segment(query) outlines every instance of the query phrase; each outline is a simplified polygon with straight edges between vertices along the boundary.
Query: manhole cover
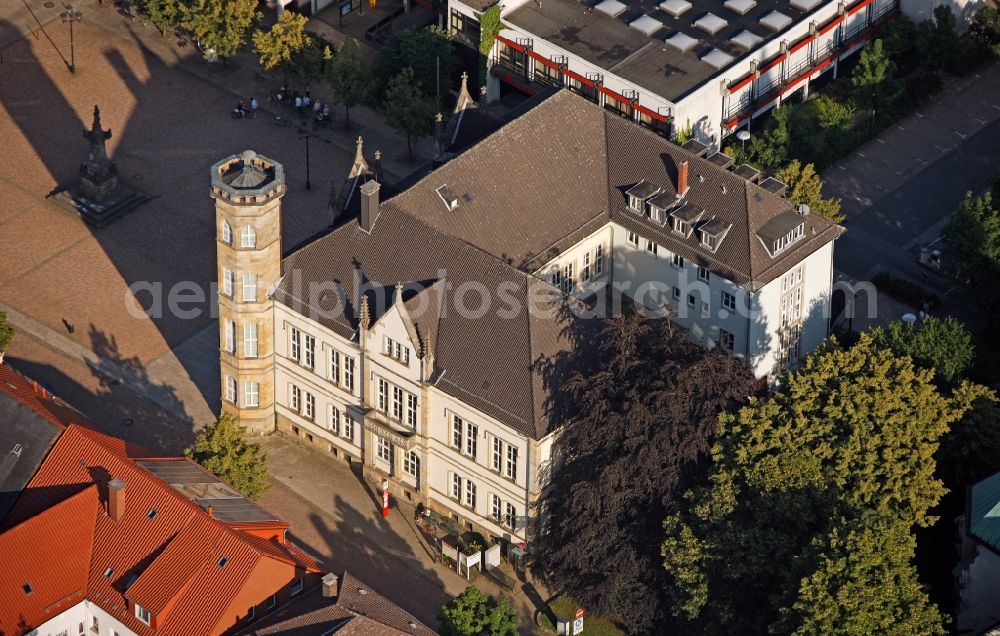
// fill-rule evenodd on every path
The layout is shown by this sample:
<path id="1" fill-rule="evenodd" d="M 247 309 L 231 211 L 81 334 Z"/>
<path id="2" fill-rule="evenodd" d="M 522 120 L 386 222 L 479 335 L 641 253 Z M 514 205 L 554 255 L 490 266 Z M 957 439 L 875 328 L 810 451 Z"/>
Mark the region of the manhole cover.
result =
<path id="1" fill-rule="evenodd" d="M 54 2 L 48 1 L 46 2 L 44 2 L 43 5 L 46 8 L 54 8 L 55 5 Z"/>

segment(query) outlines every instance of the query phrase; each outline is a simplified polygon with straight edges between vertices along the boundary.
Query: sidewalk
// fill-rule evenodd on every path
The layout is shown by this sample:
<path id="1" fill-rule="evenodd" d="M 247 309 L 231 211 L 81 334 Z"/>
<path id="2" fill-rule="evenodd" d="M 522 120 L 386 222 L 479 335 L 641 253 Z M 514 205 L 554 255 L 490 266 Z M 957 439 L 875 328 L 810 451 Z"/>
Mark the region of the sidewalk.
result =
<path id="1" fill-rule="evenodd" d="M 281 78 L 268 76 L 261 71 L 251 45 L 244 46 L 244 51 L 227 61 L 226 65 L 205 63 L 196 48 L 172 35 L 166 38 L 162 37 L 153 25 L 144 25 L 138 20 L 131 22 L 108 7 L 101 8 L 94 0 L 89 0 L 87 17 L 88 21 L 119 36 L 133 38 L 167 65 L 176 66 L 231 93 L 235 100 L 256 96 L 263 112 L 272 115 L 289 116 L 290 110 L 267 103 L 266 96 L 281 87 Z M 381 150 L 383 170 L 388 180 L 397 182 L 434 157 L 434 142 L 429 136 L 414 143 L 414 160 L 408 159 L 406 139 L 389 127 L 382 115 L 367 107 L 357 106 L 350 110 L 351 129 L 343 130 L 344 113 L 342 107 L 334 107 L 337 120 L 332 127 L 319 130 L 318 135 L 353 157 L 356 137 L 363 136 L 369 161 L 375 150 Z M 320 81 L 313 85 L 312 97 L 330 100 L 331 89 Z M 309 28 L 328 36 L 333 31 L 328 25 L 312 22 Z"/>

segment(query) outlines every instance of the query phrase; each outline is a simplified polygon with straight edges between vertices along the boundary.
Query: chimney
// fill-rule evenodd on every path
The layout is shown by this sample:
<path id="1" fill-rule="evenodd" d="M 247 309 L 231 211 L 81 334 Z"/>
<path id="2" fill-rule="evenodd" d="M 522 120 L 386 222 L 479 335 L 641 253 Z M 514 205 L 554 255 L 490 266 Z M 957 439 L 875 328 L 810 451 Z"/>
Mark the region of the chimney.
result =
<path id="1" fill-rule="evenodd" d="M 379 194 L 380 184 L 375 180 L 369 180 L 360 187 L 361 197 L 361 210 L 360 223 L 363 230 L 370 233 L 377 219 L 379 211 Z"/>
<path id="2" fill-rule="evenodd" d="M 688 168 L 689 166 L 688 161 L 685 160 L 678 165 L 677 194 L 679 197 L 683 197 L 687 193 L 688 187 Z"/>
<path id="3" fill-rule="evenodd" d="M 206 511 L 209 517 L 213 517 L 214 519 L 214 509 L 212 505 L 208 505 Z"/>
<path id="4" fill-rule="evenodd" d="M 326 598 L 335 598 L 338 596 L 339 588 L 339 577 L 335 574 L 331 572 L 322 577 L 322 596 Z"/>
<path id="5" fill-rule="evenodd" d="M 108 516 L 115 522 L 121 521 L 125 513 L 126 508 L 125 493 L 126 482 L 120 478 L 116 478 L 108 481 Z"/>

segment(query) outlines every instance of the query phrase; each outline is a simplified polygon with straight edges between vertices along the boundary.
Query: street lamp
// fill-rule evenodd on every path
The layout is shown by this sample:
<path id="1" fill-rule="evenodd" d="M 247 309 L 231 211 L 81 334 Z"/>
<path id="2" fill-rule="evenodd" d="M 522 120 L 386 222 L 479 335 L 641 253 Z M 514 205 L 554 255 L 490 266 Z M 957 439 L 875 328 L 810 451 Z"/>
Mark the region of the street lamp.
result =
<path id="1" fill-rule="evenodd" d="M 746 141 L 750 139 L 751 135 L 749 131 L 745 130 L 741 130 L 736 133 L 737 139 L 741 141 L 741 155 L 745 158 L 745 145 Z"/>
<path id="2" fill-rule="evenodd" d="M 306 156 L 306 188 L 307 190 L 311 189 L 310 170 L 310 162 L 309 139 L 317 136 L 316 134 L 311 132 L 303 126 L 298 129 L 299 140 L 305 140 Z"/>
<path id="3" fill-rule="evenodd" d="M 69 69 L 71 73 L 75 73 L 75 53 L 74 38 L 73 23 L 78 22 L 82 20 L 82 13 L 78 11 L 71 5 L 66 4 L 64 11 L 60 13 L 61 21 L 69 24 L 71 47 L 71 60 L 69 64 Z"/>

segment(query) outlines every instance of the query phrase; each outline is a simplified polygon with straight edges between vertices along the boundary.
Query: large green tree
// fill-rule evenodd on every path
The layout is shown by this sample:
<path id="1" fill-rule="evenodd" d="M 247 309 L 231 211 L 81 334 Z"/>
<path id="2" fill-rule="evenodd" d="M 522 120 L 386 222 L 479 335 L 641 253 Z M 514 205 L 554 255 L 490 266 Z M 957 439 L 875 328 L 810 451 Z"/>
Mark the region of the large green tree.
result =
<path id="1" fill-rule="evenodd" d="M 963 383 L 947 398 L 933 384 L 932 373 L 878 345 L 867 333 L 856 344 L 846 351 L 830 340 L 805 359 L 799 369 L 786 375 L 774 395 L 721 418 L 719 441 L 713 446 L 710 485 L 694 488 L 689 494 L 689 508 L 666 518 L 663 553 L 674 610 L 703 632 L 765 634 L 943 634 L 943 619 L 920 583 L 913 562 L 915 546 L 913 527 L 930 525 L 935 519 L 929 512 L 946 491 L 935 475 L 934 455 L 941 437 L 983 391 Z"/>
<path id="2" fill-rule="evenodd" d="M 929 316 L 918 325 L 895 322 L 885 327 L 878 326 L 871 330 L 871 335 L 876 345 L 890 350 L 900 356 L 910 356 L 915 364 L 934 371 L 936 381 L 940 387 L 945 388 L 953 386 L 963 379 L 971 368 L 974 356 L 974 347 L 971 335 L 959 321 L 952 317 L 941 319 Z"/>
<path id="3" fill-rule="evenodd" d="M 387 87 L 383 106 L 389 125 L 407 137 L 408 157 L 413 158 L 413 140 L 430 134 L 433 130 L 435 109 L 432 102 L 424 96 L 420 82 L 416 81 L 412 69 L 406 68 L 398 75 L 392 78 Z"/>
<path id="4" fill-rule="evenodd" d="M 339 47 L 326 72 L 326 78 L 333 91 L 333 100 L 345 107 L 345 126 L 350 127 L 350 109 L 354 106 L 365 103 L 371 100 L 374 89 L 374 77 L 371 65 L 361 51 L 357 40 L 351 39 L 346 41 Z"/>
<path id="5" fill-rule="evenodd" d="M 775 173 L 775 177 L 786 184 L 788 188 L 787 199 L 797 204 L 805 204 L 809 206 L 810 211 L 834 223 L 841 223 L 845 217 L 840 214 L 841 201 L 837 198 L 822 198 L 822 181 L 811 163 L 803 165 L 797 160 L 793 160 L 786 166 Z"/>
<path id="6" fill-rule="evenodd" d="M 515 636 L 519 635 L 517 614 L 513 611 L 507 598 L 502 596 L 498 599 L 490 597 L 474 586 L 468 586 L 463 592 L 440 608 L 439 616 L 440 630 L 443 636 Z"/>
<path id="7" fill-rule="evenodd" d="M 425 97 L 435 101 L 439 92 L 446 94 L 450 81 L 453 53 L 450 35 L 447 30 L 436 26 L 423 29 L 404 31 L 391 37 L 380 51 L 379 64 L 379 73 L 383 83 L 389 82 L 407 68 L 412 69 L 414 79 L 421 87 L 421 93 Z M 442 104 L 436 104 L 435 110 L 441 108 Z"/>
<path id="8" fill-rule="evenodd" d="M 877 38 L 874 42 L 869 42 L 862 51 L 852 74 L 851 81 L 859 101 L 867 105 L 870 110 L 872 128 L 876 125 L 879 115 L 891 102 L 898 92 L 898 84 L 894 78 L 895 64 L 885 53 L 882 40 Z"/>
<path id="9" fill-rule="evenodd" d="M 269 488 L 267 480 L 267 457 L 260 445 L 248 441 L 243 430 L 234 417 L 229 414 L 222 414 L 216 421 L 199 433 L 193 446 L 185 450 L 185 454 L 240 492 L 255 500 L 259 499 Z"/>
<path id="10" fill-rule="evenodd" d="M 184 0 L 141 0 L 136 5 L 136 9 L 140 18 L 153 24 L 165 36 L 172 30 L 181 25 L 184 14 Z"/>
<path id="11" fill-rule="evenodd" d="M 984 6 L 974 15 L 973 20 L 969 27 L 969 34 L 980 47 L 990 52 L 996 57 L 1000 57 L 1000 8 L 988 6 Z"/>
<path id="12" fill-rule="evenodd" d="M 213 54 L 224 60 L 234 55 L 248 41 L 252 28 L 263 17 L 257 10 L 257 0 L 187 0 L 181 25 L 190 32 L 205 54 L 206 58 L 211 58 Z"/>
<path id="13" fill-rule="evenodd" d="M 599 333 L 580 335 L 577 354 L 553 363 L 545 375 L 548 385 L 556 387 L 557 403 L 567 406 L 560 419 L 567 422 L 556 437 L 552 456 L 557 466 L 540 504 L 542 524 L 535 554 L 551 585 L 626 628 L 627 633 L 648 633 L 670 619 L 665 595 L 666 579 L 659 552 L 662 518 L 677 509 L 680 494 L 704 474 L 706 455 L 717 429 L 719 412 L 744 402 L 756 387 L 749 365 L 718 348 L 709 351 L 692 342 L 686 330 L 666 320 L 649 318 L 633 311 L 608 320 Z"/>
<path id="14" fill-rule="evenodd" d="M 284 11 L 277 22 L 268 30 L 256 30 L 253 34 L 252 39 L 262 68 L 269 73 L 280 72 L 287 74 L 292 61 L 304 48 L 307 44 L 307 35 L 305 29 L 307 18 L 301 14 L 291 11 Z"/>

